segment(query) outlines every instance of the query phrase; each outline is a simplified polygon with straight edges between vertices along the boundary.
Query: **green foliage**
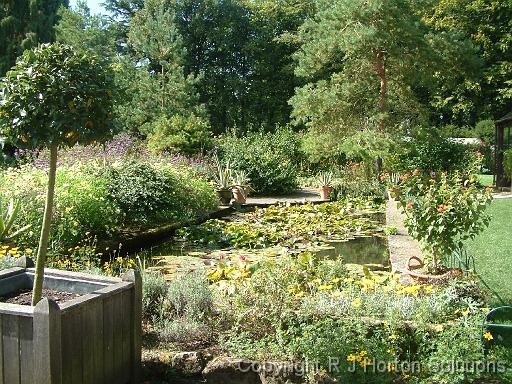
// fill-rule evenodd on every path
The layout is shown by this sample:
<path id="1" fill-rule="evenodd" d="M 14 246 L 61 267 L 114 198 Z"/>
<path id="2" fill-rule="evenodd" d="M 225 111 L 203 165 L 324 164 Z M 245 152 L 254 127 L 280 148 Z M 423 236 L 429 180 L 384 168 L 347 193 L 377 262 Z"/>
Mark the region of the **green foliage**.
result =
<path id="1" fill-rule="evenodd" d="M 512 150 L 510 149 L 503 152 L 503 167 L 504 171 L 508 177 L 512 179 Z"/>
<path id="2" fill-rule="evenodd" d="M 51 253 L 59 253 L 77 245 L 84 238 L 86 232 L 92 232 L 103 239 L 107 238 L 117 231 L 124 219 L 120 209 L 108 196 L 108 180 L 100 176 L 92 164 L 78 164 L 71 166 L 62 166 L 59 170 L 56 181 L 53 217 L 50 230 L 51 236 L 50 245 Z M 28 164 L 18 168 L 7 168 L 0 177 L 0 189 L 5 196 L 17 197 L 20 202 L 18 216 L 16 222 L 19 226 L 31 222 L 33 230 L 21 232 L 16 240 L 18 244 L 33 248 L 39 236 L 37 229 L 42 225 L 42 214 L 45 202 L 44 197 L 44 190 L 46 186 L 46 170 Z"/>
<path id="3" fill-rule="evenodd" d="M 472 163 L 474 154 L 473 147 L 460 143 L 454 142 L 446 138 L 442 138 L 435 131 L 420 131 L 407 141 L 403 141 L 396 152 L 390 157 L 384 165 L 384 168 L 396 172 L 402 172 L 412 169 L 417 169 L 425 173 L 434 172 L 438 173 L 443 172 L 452 172 L 456 170 L 465 170 L 469 168 Z"/>
<path id="4" fill-rule="evenodd" d="M 58 12 L 60 19 L 58 23 L 55 27 L 56 40 L 61 43 L 84 49 L 89 50 L 98 56 L 113 61 L 116 54 L 115 49 L 115 40 L 112 24 L 107 23 L 107 17 L 99 14 L 92 15 L 86 1 L 84 0 L 78 0 L 75 7 L 72 9 L 61 7 Z"/>
<path id="5" fill-rule="evenodd" d="M 0 13 L 0 77 L 4 75 L 15 63 L 18 56 L 22 55 L 23 51 L 27 49 L 31 49 L 39 43 L 55 41 L 55 35 L 54 26 L 58 20 L 58 9 L 62 6 L 67 6 L 68 0 L 49 0 L 42 2 L 35 2 L 27 0 L 4 0 L 2 3 L 2 10 Z"/>
<path id="6" fill-rule="evenodd" d="M 211 147 L 211 141 L 208 131 L 208 122 L 203 118 L 197 116 L 193 114 L 187 116 L 175 115 L 168 118 L 161 118 L 155 124 L 154 130 L 149 137 L 149 146 L 173 153 L 180 153 L 186 155 L 196 155 Z"/>
<path id="7" fill-rule="evenodd" d="M 199 341 L 209 341 L 211 337 L 211 318 L 213 314 L 213 294 L 209 286 L 208 281 L 202 271 L 198 271 L 187 274 L 181 274 L 169 283 L 165 294 L 163 306 L 159 314 L 153 317 L 153 324 L 163 340 L 168 342 L 183 343 L 196 343 Z"/>
<path id="8" fill-rule="evenodd" d="M 333 195 L 334 199 L 341 201 L 351 198 L 356 198 L 371 199 L 380 204 L 383 200 L 383 194 L 382 187 L 374 175 L 374 171 L 364 162 L 358 163 L 353 162 L 348 164 L 339 170 L 335 179 Z"/>
<path id="9" fill-rule="evenodd" d="M 3 243 L 7 241 L 11 240 L 24 231 L 31 227 L 31 224 L 28 224 L 17 230 L 12 233 L 11 228 L 18 215 L 20 202 L 15 200 L 11 197 L 7 209 L 4 208 L 4 205 L 0 194 L 0 243 Z"/>
<path id="10" fill-rule="evenodd" d="M 492 147 L 495 143 L 495 124 L 493 120 L 489 120 L 485 120 L 479 121 L 476 125 L 474 129 L 474 133 L 481 139 L 485 142 L 487 146 Z"/>
<path id="11" fill-rule="evenodd" d="M 225 161 L 229 161 L 231 168 L 245 171 L 251 181 L 251 186 L 257 194 L 268 195 L 277 195 L 289 193 L 298 187 L 297 173 L 299 164 L 301 160 L 300 144 L 297 135 L 289 128 L 278 127 L 274 133 L 269 132 L 265 133 L 261 130 L 257 132 L 249 132 L 239 138 L 235 130 L 218 138 L 215 142 L 218 147 L 219 156 Z"/>
<path id="12" fill-rule="evenodd" d="M 419 241 L 426 260 L 437 271 L 440 265 L 445 266 L 448 259 L 454 252 L 461 248 L 463 241 L 474 238 L 478 233 L 482 232 L 489 223 L 491 218 L 485 213 L 485 209 L 492 199 L 492 188 L 488 187 L 485 191 L 479 190 L 476 185 L 476 175 L 463 176 L 458 173 L 448 176 L 444 172 L 437 179 L 416 170 L 409 174 L 405 174 L 401 177 L 400 188 L 400 206 L 404 207 L 405 218 L 404 223 L 413 238 Z"/>
<path id="13" fill-rule="evenodd" d="M 485 308 L 485 294 L 473 280 L 451 281 L 443 285 L 403 285 L 398 282 L 400 275 L 370 273 L 364 278 L 353 278 L 338 260 L 320 260 L 308 254 L 294 257 L 275 259 L 262 263 L 250 279 L 239 283 L 229 298 L 232 327 L 220 342 L 232 354 L 254 360 L 304 362 L 296 365 L 297 372 L 310 378 L 323 369 L 331 376 L 357 383 L 363 382 L 384 383 L 407 381 L 427 384 L 435 374 L 438 382 L 459 383 L 479 377 L 482 373 L 471 369 L 454 372 L 434 368 L 442 362 L 461 361 L 486 362 L 481 338 L 480 324 Z M 500 364 L 510 363 L 502 353 Z"/>
<path id="14" fill-rule="evenodd" d="M 216 219 L 209 220 L 202 224 L 179 229 L 176 233 L 184 241 L 194 244 L 200 244 L 220 248 L 231 246 L 242 248 L 260 248 L 272 246 L 298 247 L 300 242 L 318 242 L 330 240 L 342 240 L 357 235 L 368 234 L 377 229 L 378 224 L 371 220 L 351 213 L 355 212 L 374 211 L 371 207 L 378 209 L 379 205 L 372 205 L 367 200 L 358 205 L 356 201 L 345 200 L 344 202 L 317 204 L 306 204 L 295 206 L 282 206 L 276 205 L 263 209 L 258 209 L 253 212 L 239 215 L 237 220 L 229 222 Z"/>
<path id="15" fill-rule="evenodd" d="M 171 166 L 160 163 L 138 160 L 127 160 L 114 164 L 108 168 L 106 176 L 109 181 L 109 195 L 119 207 L 129 221 L 138 222 L 157 222 L 179 220 L 190 218 L 209 209 L 213 209 L 216 205 L 213 189 L 206 181 L 199 179 L 191 170 L 177 166 L 176 170 Z"/>
<path id="16" fill-rule="evenodd" d="M 66 45 L 54 44 L 45 44 L 33 50 L 27 50 L 19 59 L 17 63 L 7 74 L 0 84 L 0 121 L 2 125 L 2 134 L 8 137 L 16 147 L 29 149 L 64 145 L 71 146 L 77 143 L 86 144 L 111 138 L 116 130 L 112 118 L 109 114 L 113 107 L 113 80 L 107 67 L 102 67 L 97 58 L 85 52 Z"/>

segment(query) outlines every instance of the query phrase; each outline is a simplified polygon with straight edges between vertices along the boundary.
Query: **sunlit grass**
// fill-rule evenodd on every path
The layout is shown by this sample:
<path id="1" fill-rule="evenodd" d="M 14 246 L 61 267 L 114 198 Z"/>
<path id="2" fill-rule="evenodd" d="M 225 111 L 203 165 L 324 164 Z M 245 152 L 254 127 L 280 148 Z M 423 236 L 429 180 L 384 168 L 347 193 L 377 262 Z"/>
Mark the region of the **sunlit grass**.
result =
<path id="1" fill-rule="evenodd" d="M 488 208 L 488 212 L 493 215 L 489 227 L 472 241 L 467 241 L 466 244 L 468 255 L 472 255 L 475 260 L 476 271 L 480 276 L 484 284 L 490 289 L 494 296 L 493 302 L 496 306 L 503 305 L 512 305 L 512 275 L 510 272 L 512 265 L 512 240 L 510 222 L 510 215 L 512 211 L 512 199 L 506 198 L 495 199 Z"/>

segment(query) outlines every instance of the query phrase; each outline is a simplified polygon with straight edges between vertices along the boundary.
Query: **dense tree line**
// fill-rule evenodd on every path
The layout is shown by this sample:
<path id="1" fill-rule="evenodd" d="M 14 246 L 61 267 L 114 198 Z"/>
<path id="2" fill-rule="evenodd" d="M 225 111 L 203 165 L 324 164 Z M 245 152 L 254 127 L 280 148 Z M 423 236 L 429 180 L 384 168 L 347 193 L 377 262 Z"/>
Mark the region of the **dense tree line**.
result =
<path id="1" fill-rule="evenodd" d="M 118 86 L 125 91 L 117 106 L 118 121 L 125 129 L 148 136 L 154 145 L 192 152 L 206 145 L 210 134 L 220 134 L 235 126 L 239 132 L 256 129 L 272 130 L 290 123 L 309 132 L 309 150 L 313 154 L 326 147 L 331 151 L 351 152 L 356 147 L 367 156 L 377 156 L 391 145 L 396 135 L 411 131 L 417 124 L 439 126 L 450 124 L 472 127 L 481 120 L 500 118 L 512 109 L 512 62 L 511 35 L 512 3 L 487 0 L 209 0 L 104 0 L 109 16 L 91 15 L 84 1 L 79 1 L 77 9 L 56 9 L 61 3 L 66 7 L 67 0 L 45 2 L 53 13 L 46 23 L 61 19 L 55 29 L 58 40 L 89 49 L 104 59 L 116 74 Z M 19 34 L 2 35 L 0 55 L 1 63 L 8 63 L 19 52 L 23 39 Z M 3 28 L 13 8 L 5 1 L 0 13 Z M 29 20 L 15 24 L 32 31 Z M 37 38 L 52 40 L 53 34 Z M 7 43 L 18 48 L 8 50 Z"/>
<path id="2" fill-rule="evenodd" d="M 16 58 L 22 54 L 24 50 L 34 47 L 39 43 L 55 41 L 55 37 L 54 26 L 58 20 L 57 12 L 60 6 L 68 6 L 68 0 L 0 0 L 0 76 L 2 76 L 15 64 Z"/>

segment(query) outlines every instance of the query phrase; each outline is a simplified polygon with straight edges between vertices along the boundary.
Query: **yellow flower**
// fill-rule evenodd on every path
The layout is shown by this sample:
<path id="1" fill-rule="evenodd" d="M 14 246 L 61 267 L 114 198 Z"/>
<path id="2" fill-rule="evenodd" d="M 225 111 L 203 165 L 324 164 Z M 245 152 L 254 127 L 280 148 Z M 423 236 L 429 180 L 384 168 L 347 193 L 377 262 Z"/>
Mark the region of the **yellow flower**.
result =
<path id="1" fill-rule="evenodd" d="M 436 329 L 435 327 L 436 332 L 442 332 L 444 329 L 442 324 L 440 324 L 436 325 Z"/>
<path id="2" fill-rule="evenodd" d="M 347 282 L 352 282 L 355 280 L 352 278 L 345 278 L 344 281 Z"/>
<path id="3" fill-rule="evenodd" d="M 121 257 L 117 257 L 116 260 L 120 263 L 124 262 L 123 261 L 123 258 Z"/>
<path id="4" fill-rule="evenodd" d="M 397 337 L 394 333 L 392 334 L 387 338 L 392 339 L 396 339 Z"/>
<path id="5" fill-rule="evenodd" d="M 339 292 L 334 292 L 330 295 L 335 298 L 336 298 L 340 296 L 342 294 Z"/>
<path id="6" fill-rule="evenodd" d="M 347 356 L 347 361 L 353 361 L 357 358 L 352 354 L 351 354 Z"/>
<path id="7" fill-rule="evenodd" d="M 462 312 L 463 316 L 469 316 L 467 315 L 471 312 L 468 310 Z"/>
<path id="8" fill-rule="evenodd" d="M 479 309 L 483 312 L 488 312 L 491 310 L 489 308 L 485 307 Z"/>
<path id="9" fill-rule="evenodd" d="M 367 355 L 367 351 L 364 350 L 360 352 L 360 355 L 363 356 Z"/>
<path id="10" fill-rule="evenodd" d="M 25 248 L 25 253 L 29 255 L 33 253 L 33 250 L 31 248 L 27 248 L 26 250 Z"/>
<path id="11" fill-rule="evenodd" d="M 355 359 L 357 362 L 361 362 L 362 361 L 362 357 L 359 355 L 358 354 L 355 358 Z"/>
<path id="12" fill-rule="evenodd" d="M 488 340 L 492 340 L 493 338 L 492 334 L 489 332 L 487 332 L 482 336 Z"/>
<path id="13" fill-rule="evenodd" d="M 386 321 L 384 321 L 383 324 L 383 326 L 387 326 L 385 327 L 389 326 L 389 323 Z"/>
<path id="14" fill-rule="evenodd" d="M 341 279 L 339 278 L 334 278 L 330 281 L 332 281 L 332 283 L 337 284 L 339 282 L 340 282 Z"/>
<path id="15" fill-rule="evenodd" d="M 359 299 L 355 299 L 352 303 L 353 306 L 357 307 L 361 305 L 361 301 Z"/>
<path id="16" fill-rule="evenodd" d="M 318 290 L 330 290 L 332 289 L 332 285 L 322 285 L 318 287 Z"/>
<path id="17" fill-rule="evenodd" d="M 390 352 L 391 354 L 391 350 L 389 348 L 386 352 L 389 354 Z"/>

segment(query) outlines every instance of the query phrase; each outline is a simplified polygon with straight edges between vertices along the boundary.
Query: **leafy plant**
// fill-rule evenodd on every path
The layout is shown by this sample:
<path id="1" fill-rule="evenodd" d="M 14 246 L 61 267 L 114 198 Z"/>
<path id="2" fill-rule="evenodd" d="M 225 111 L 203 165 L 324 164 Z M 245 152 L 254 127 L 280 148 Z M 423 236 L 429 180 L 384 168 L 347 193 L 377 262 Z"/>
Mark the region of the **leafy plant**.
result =
<path id="1" fill-rule="evenodd" d="M 492 199 L 491 186 L 482 191 L 477 188 L 477 178 L 475 174 L 471 174 L 466 177 L 456 172 L 451 175 L 443 173 L 436 179 L 431 174 L 426 175 L 418 170 L 402 175 L 400 184 L 401 189 L 399 206 L 403 207 L 406 218 L 403 223 L 408 229 L 411 236 L 418 241 L 426 259 L 437 273 L 440 265 L 445 265 L 449 257 L 462 246 L 462 241 L 473 238 L 485 228 L 490 222 L 490 216 L 485 214 L 485 209 Z M 477 163 L 481 161 L 478 157 Z"/>
<path id="2" fill-rule="evenodd" d="M 43 278 L 52 214 L 57 163 L 57 151 L 59 146 L 72 146 L 77 143 L 86 144 L 111 138 L 116 130 L 110 113 L 114 102 L 112 97 L 113 83 L 108 68 L 102 65 L 98 58 L 70 46 L 57 44 L 44 44 L 34 49 L 25 51 L 14 66 L 1 81 L 0 90 L 0 123 L 3 127 L 3 135 L 7 136 L 16 147 L 33 149 L 47 146 L 50 150 L 50 157 L 47 194 L 36 263 L 36 271 L 34 283 L 32 304 L 35 305 L 41 298 Z"/>
<path id="3" fill-rule="evenodd" d="M 512 149 L 510 149 L 503 152 L 503 168 L 507 176 L 512 180 Z"/>
<path id="4" fill-rule="evenodd" d="M 317 178 L 320 185 L 320 187 L 325 186 L 330 186 L 332 185 L 333 177 L 333 173 L 331 172 L 323 172 L 319 174 Z"/>
<path id="5" fill-rule="evenodd" d="M 19 201 L 15 202 L 14 198 L 10 198 L 9 204 L 7 210 L 4 210 L 3 203 L 0 195 L 0 243 L 11 240 L 18 235 L 26 230 L 31 227 L 31 224 L 28 224 L 17 230 L 11 233 L 11 228 L 18 214 L 19 210 Z"/>
<path id="6" fill-rule="evenodd" d="M 221 191 L 229 190 L 235 186 L 233 179 L 232 170 L 228 161 L 223 165 L 216 152 L 212 158 L 213 164 L 208 167 L 208 174 L 211 178 L 215 189 Z"/>
<path id="7" fill-rule="evenodd" d="M 222 160 L 228 162 L 232 168 L 245 171 L 247 175 L 251 180 L 251 186 L 258 194 L 267 195 L 275 194 L 279 195 L 291 192 L 298 187 L 297 174 L 302 158 L 298 136 L 289 128 L 278 127 L 273 133 L 263 131 L 247 132 L 242 136 L 235 131 L 228 132 L 216 140 L 219 156 Z"/>

